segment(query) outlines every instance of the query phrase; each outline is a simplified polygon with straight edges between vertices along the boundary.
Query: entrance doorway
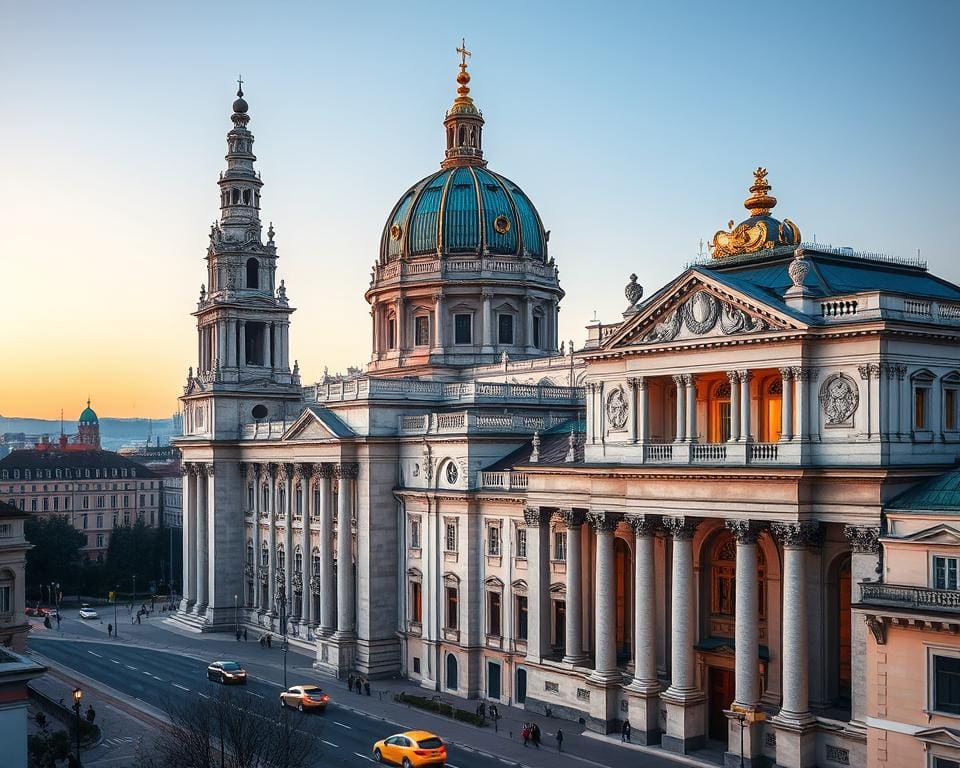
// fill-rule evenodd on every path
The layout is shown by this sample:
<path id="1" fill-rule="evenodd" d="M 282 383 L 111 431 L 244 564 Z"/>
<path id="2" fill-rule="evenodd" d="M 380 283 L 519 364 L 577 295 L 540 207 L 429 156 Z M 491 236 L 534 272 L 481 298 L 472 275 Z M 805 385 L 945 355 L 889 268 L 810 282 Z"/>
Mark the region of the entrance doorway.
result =
<path id="1" fill-rule="evenodd" d="M 501 695 L 501 665 L 492 661 L 487 661 L 487 698 L 492 699 L 500 699 Z"/>
<path id="2" fill-rule="evenodd" d="M 851 562 L 847 558 L 840 568 L 838 582 L 838 641 L 838 692 L 841 699 L 849 700 L 851 693 Z"/>
<path id="3" fill-rule="evenodd" d="M 728 710 L 734 698 L 734 674 L 733 670 L 710 667 L 708 673 L 708 735 L 710 739 L 727 742 L 728 721 L 723 710 Z"/>
<path id="4" fill-rule="evenodd" d="M 526 670 L 523 668 L 518 668 L 516 671 L 516 676 L 515 699 L 517 704 L 521 704 L 525 703 L 527 676 Z"/>

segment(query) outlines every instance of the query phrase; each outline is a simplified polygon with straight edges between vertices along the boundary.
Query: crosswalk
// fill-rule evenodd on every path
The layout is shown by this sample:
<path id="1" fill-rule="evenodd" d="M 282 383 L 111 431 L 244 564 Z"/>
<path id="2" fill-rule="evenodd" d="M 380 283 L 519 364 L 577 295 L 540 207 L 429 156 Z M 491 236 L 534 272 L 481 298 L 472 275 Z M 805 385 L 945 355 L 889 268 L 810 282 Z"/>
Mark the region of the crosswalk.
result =
<path id="1" fill-rule="evenodd" d="M 113 737 L 104 739 L 103 744 L 111 746 L 119 746 L 137 741 L 136 737 L 125 736 L 127 737 Z"/>

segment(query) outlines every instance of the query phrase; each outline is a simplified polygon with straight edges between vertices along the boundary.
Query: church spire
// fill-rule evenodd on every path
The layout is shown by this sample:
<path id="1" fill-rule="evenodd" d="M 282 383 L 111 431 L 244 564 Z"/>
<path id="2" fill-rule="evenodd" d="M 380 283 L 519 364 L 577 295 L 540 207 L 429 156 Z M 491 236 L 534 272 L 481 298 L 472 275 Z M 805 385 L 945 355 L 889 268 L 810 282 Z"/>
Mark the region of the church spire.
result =
<path id="1" fill-rule="evenodd" d="M 242 77 L 238 77 L 237 97 L 232 106 L 233 112 L 231 119 L 234 125 L 227 135 L 227 169 L 221 175 L 218 183 L 221 191 L 221 224 L 224 229 L 242 229 L 245 236 L 252 228 L 259 238 L 260 226 L 259 216 L 261 180 L 254 168 L 256 157 L 253 153 L 254 136 L 247 128 L 249 121 L 249 107 L 242 90 Z"/>
<path id="2" fill-rule="evenodd" d="M 446 147 L 445 158 L 441 164 L 442 168 L 470 165 L 486 165 L 482 152 L 482 129 L 484 122 L 482 115 L 469 95 L 470 91 L 469 84 L 471 79 L 467 69 L 467 58 L 472 55 L 462 39 L 461 46 L 456 49 L 460 57 L 460 70 L 456 78 L 458 85 L 456 97 L 443 122 L 446 132 Z"/>

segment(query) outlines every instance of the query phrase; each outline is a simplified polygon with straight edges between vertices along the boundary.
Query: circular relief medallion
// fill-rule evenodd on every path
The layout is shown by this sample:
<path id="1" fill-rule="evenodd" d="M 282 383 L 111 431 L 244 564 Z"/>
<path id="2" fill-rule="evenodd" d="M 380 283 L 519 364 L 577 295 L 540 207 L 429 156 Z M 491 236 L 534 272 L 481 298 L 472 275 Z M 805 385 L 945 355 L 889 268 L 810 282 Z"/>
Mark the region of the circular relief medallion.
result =
<path id="1" fill-rule="evenodd" d="M 448 462 L 446 469 L 446 478 L 447 482 L 451 485 L 455 484 L 458 480 L 459 474 L 457 467 L 453 462 Z"/>
<path id="2" fill-rule="evenodd" d="M 628 406 L 622 388 L 618 387 L 611 392 L 607 399 L 606 408 L 606 413 L 608 421 L 613 429 L 623 429 L 626 423 L 628 414 Z"/>
<path id="3" fill-rule="evenodd" d="M 400 239 L 402 232 L 402 227 L 398 224 L 393 224 L 390 229 L 390 235 L 392 240 L 397 241 Z"/>
<path id="4" fill-rule="evenodd" d="M 685 321 L 688 329 L 691 333 L 698 334 L 708 333 L 715 326 L 719 313 L 719 304 L 715 297 L 704 291 L 699 291 L 690 298 L 684 306 Z"/>
<path id="5" fill-rule="evenodd" d="M 859 393 L 856 383 L 848 377 L 842 374 L 836 374 L 825 381 L 820 393 L 820 404 L 828 425 L 843 425 L 849 423 L 857 409 L 859 400 Z"/>
<path id="6" fill-rule="evenodd" d="M 505 234 L 509 232 L 511 228 L 511 222 L 505 215 L 499 215 L 494 219 L 493 225 L 496 232 L 500 234 Z"/>

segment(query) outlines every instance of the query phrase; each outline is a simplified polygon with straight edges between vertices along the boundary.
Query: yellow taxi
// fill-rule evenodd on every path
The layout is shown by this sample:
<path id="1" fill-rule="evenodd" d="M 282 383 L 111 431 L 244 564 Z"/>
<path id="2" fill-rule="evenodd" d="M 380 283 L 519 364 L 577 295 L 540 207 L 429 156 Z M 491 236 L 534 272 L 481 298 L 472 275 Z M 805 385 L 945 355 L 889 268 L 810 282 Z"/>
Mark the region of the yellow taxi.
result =
<path id="1" fill-rule="evenodd" d="M 387 762 L 403 766 L 403 768 L 419 768 L 423 766 L 443 766 L 447 756 L 447 748 L 440 738 L 431 732 L 423 731 L 407 731 L 376 742 L 373 749 L 373 757 L 376 762 Z"/>
<path id="2" fill-rule="evenodd" d="M 293 686 L 280 694 L 281 707 L 294 707 L 300 711 L 313 710 L 325 711 L 330 697 L 318 686 L 306 684 Z"/>

